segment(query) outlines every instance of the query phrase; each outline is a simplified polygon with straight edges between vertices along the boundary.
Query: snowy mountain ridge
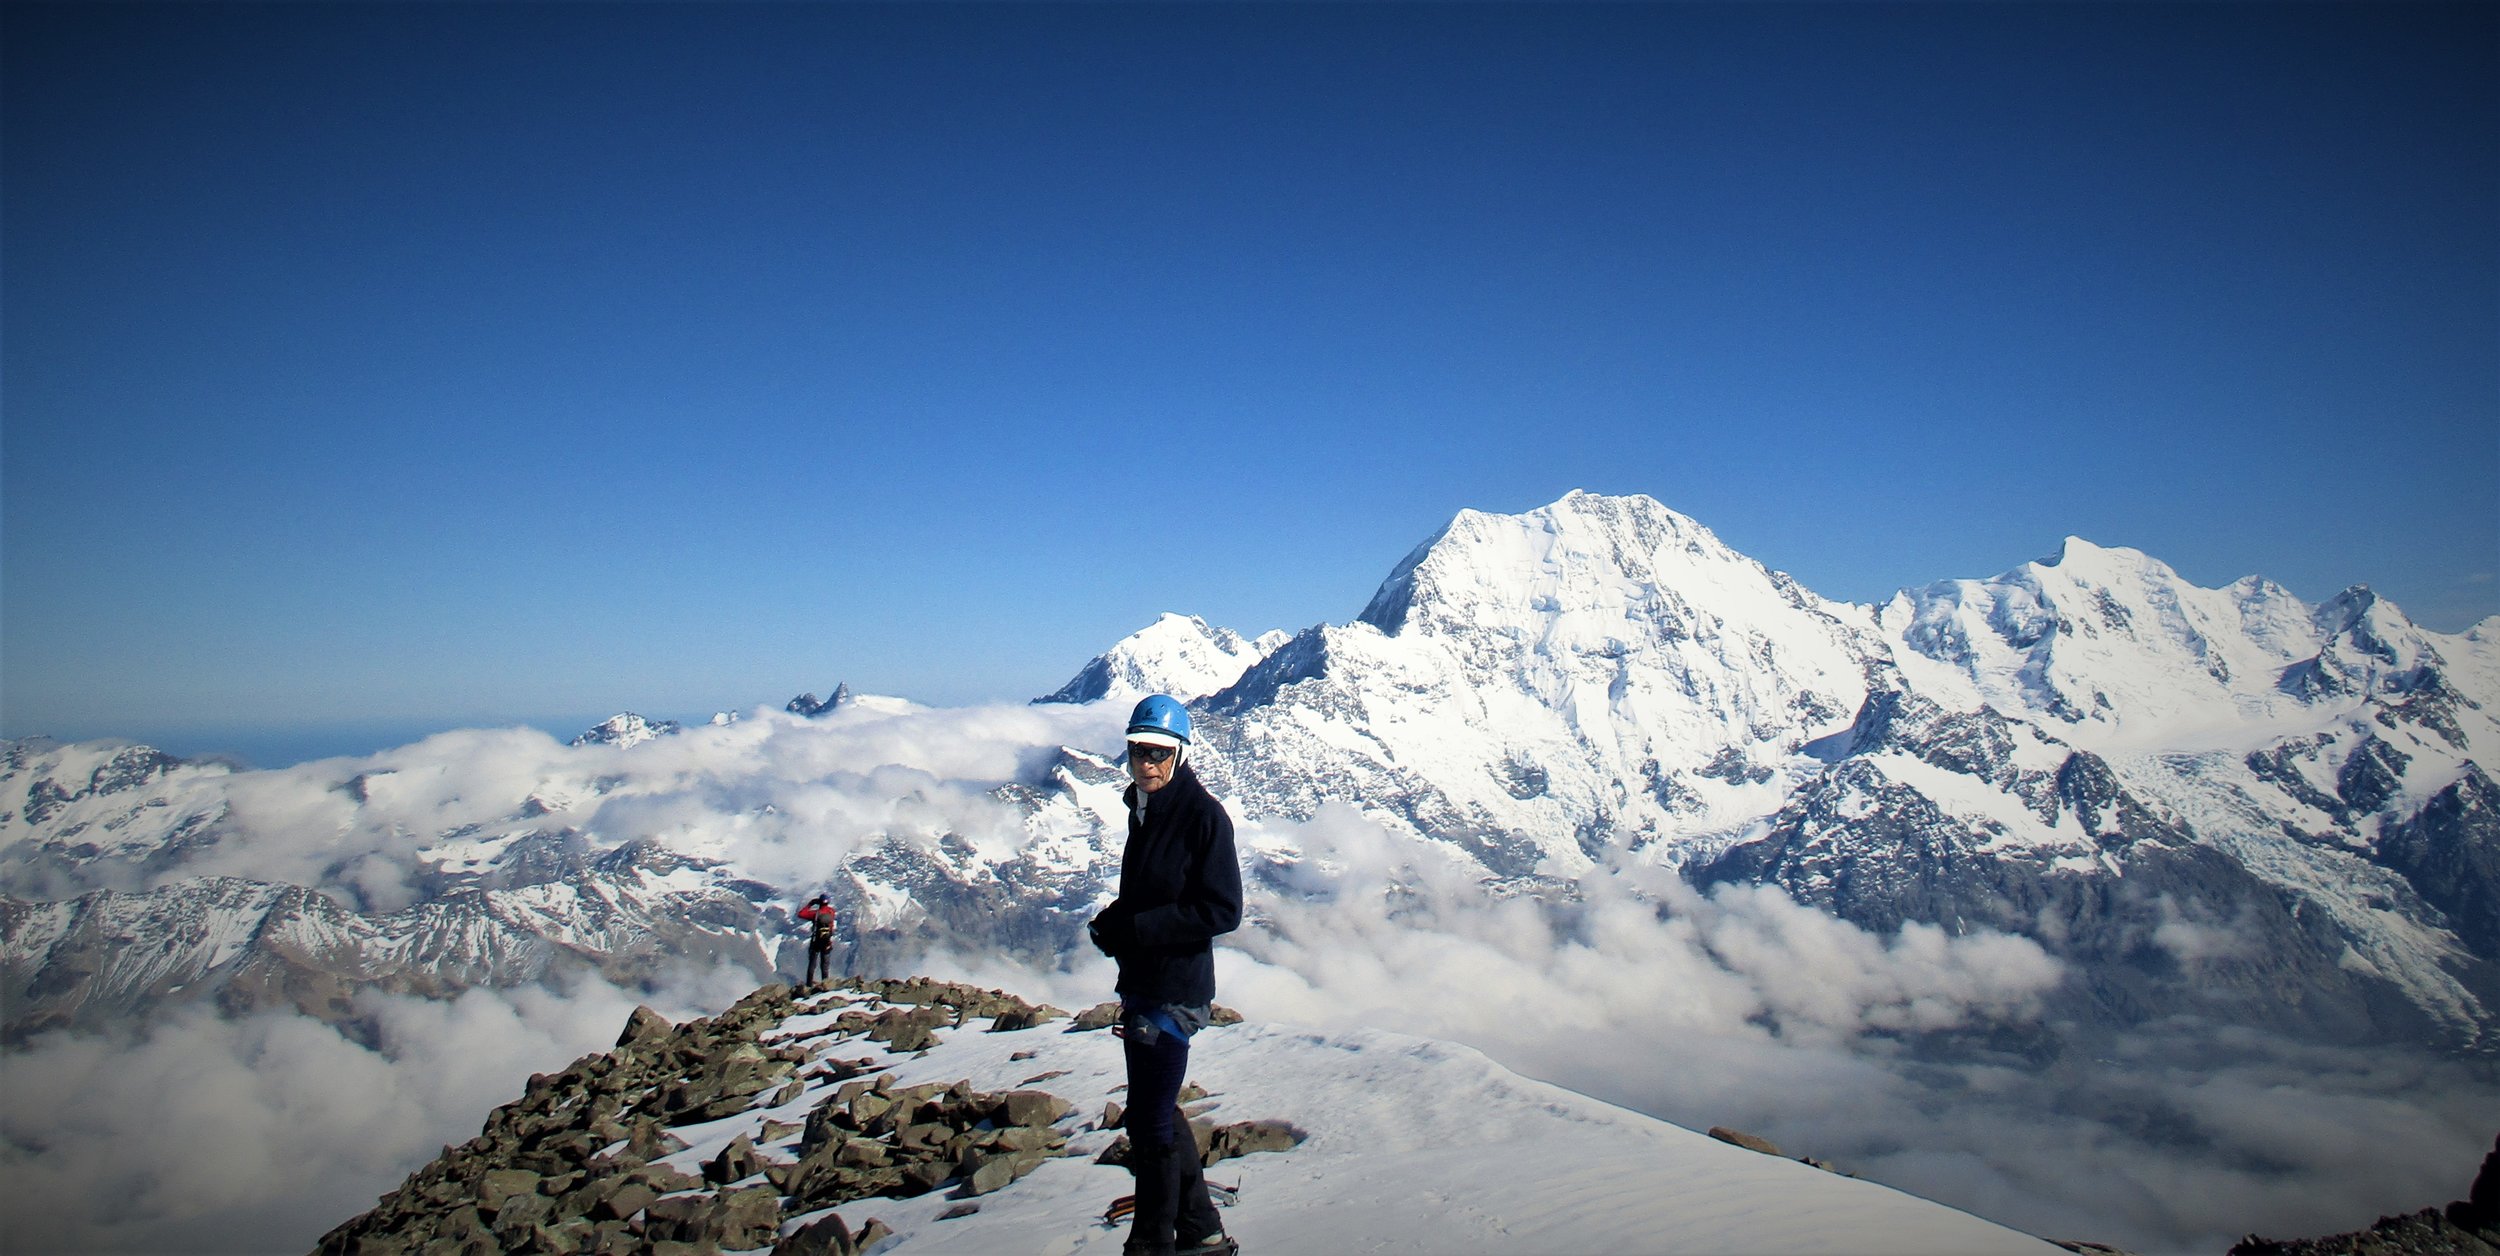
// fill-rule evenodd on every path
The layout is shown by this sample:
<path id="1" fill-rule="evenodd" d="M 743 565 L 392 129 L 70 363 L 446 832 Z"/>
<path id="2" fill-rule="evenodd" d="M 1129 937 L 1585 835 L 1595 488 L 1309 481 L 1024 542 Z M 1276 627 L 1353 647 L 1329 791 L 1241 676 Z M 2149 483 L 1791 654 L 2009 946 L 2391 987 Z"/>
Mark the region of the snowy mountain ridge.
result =
<path id="1" fill-rule="evenodd" d="M 652 721 L 634 712 L 622 712 L 575 737 L 569 744 L 576 745 L 604 744 L 628 747 L 681 731 L 680 723 L 668 720 Z"/>
<path id="2" fill-rule="evenodd" d="M 2011 714 L 2035 714 L 2056 721 L 2065 740 L 2096 751 L 2181 751 L 2217 736 L 2245 751 L 2293 732 L 2315 731 L 2348 715 L 2368 697 L 2406 694 L 2452 655 L 2468 662 L 2468 681 L 2483 689 L 2490 647 L 2474 633 L 2444 638 L 2417 628 L 2391 604 L 2358 586 L 2313 609 L 2273 583 L 2251 576 L 2222 589 L 2199 589 L 2150 556 L 2069 538 L 2056 555 L 1985 581 L 1949 581 L 1902 593 L 1876 612 L 1900 647 L 1900 661 L 1922 691 L 1961 706 L 1988 705 Z"/>
<path id="3" fill-rule="evenodd" d="M 1517 517 L 1465 512 L 1396 568 L 1355 623 L 1310 628 L 1251 667 L 1233 687 L 1203 699 L 1203 769 L 1247 809 L 1302 819 L 1349 799 L 1377 820 L 1460 852 L 1498 882 L 1557 887 L 1628 860 L 1680 868 L 1702 884 L 1765 880 L 1870 929 L 1921 921 L 2048 938 L 2087 975 L 2072 1011 L 2089 1022 L 2115 1006 L 2191 1006 L 2339 1039 L 2427 1032 L 2384 1008 L 2391 990 L 2453 1041 L 2485 1042 L 2500 995 L 2492 921 L 2500 915 L 2500 799 L 2482 765 L 2500 753 L 2500 691 L 2490 622 L 2456 636 L 2427 632 L 2359 587 L 2313 608 L 2261 578 L 2203 590 L 2148 555 L 2069 538 L 2054 556 L 1987 580 L 1940 581 L 1872 608 L 1831 602 L 1728 548 L 1706 529 L 1650 499 L 1575 494 Z M 2280 919 L 2252 965 L 2200 940 L 2237 922 Z M 2264 994 L 2286 967 L 2325 990 L 2295 1014 Z M 2102 903 L 2078 923 L 2053 919 L 2078 894 Z M 2137 864 L 2164 870 L 2116 889 Z M 2332 927 L 2290 923 L 2314 908 Z"/>

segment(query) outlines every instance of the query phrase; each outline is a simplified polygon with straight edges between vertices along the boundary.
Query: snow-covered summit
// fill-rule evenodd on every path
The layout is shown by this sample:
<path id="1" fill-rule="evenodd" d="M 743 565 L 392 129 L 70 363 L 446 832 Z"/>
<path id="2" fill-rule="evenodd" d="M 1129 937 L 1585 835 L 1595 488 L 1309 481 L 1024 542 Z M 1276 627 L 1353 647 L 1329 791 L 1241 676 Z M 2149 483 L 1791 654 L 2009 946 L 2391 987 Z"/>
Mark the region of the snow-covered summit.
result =
<path id="1" fill-rule="evenodd" d="M 2313 609 L 2276 583 L 2251 575 L 2220 589 L 2198 587 L 2149 554 L 2068 537 L 2056 554 L 1985 580 L 1950 580 L 1903 592 L 1875 610 L 1906 683 L 1951 707 L 1989 707 L 2018 718 L 2037 719 L 2074 745 L 2105 752 L 2193 751 L 2232 746 L 2247 749 L 2333 725 L 2373 695 L 2398 700 L 2418 689 L 2444 686 L 2445 653 L 2478 653 L 2473 639 L 2427 633 L 2364 586 L 2354 586 Z M 2481 687 L 2470 664 L 2466 684 Z"/>
<path id="2" fill-rule="evenodd" d="M 1421 832 L 1475 834 L 1476 855 L 1501 874 L 1577 875 L 1608 846 L 1725 830 L 1775 808 L 1784 772 L 1805 744 L 1846 728 L 1880 666 L 1883 647 L 1865 610 L 1829 601 L 1729 548 L 1707 529 L 1650 498 L 1577 493 L 1519 516 L 1466 511 L 1398 566 L 1354 624 L 1311 628 L 1251 668 L 1234 688 L 1209 699 L 1211 758 L 1241 793 L 1300 817 L 1329 799 L 1353 798 Z"/>
<path id="3" fill-rule="evenodd" d="M 2055 555 L 1985 580 L 1947 580 L 1899 594 L 1875 613 L 1899 647 L 1899 663 L 1911 683 L 1953 706 L 1991 706 L 2009 714 L 2053 720 L 2085 744 L 2107 745 L 2125 738 L 2154 744 L 2278 713 L 2276 680 L 2314 643 L 2307 608 L 2277 585 L 2252 578 L 2221 590 L 2196 587 L 2165 564 L 2134 549 L 2101 546 L 2070 536 Z"/>
<path id="4" fill-rule="evenodd" d="M 1186 701 L 1222 690 L 1238 679 L 1243 671 L 1288 639 L 1284 633 L 1273 631 L 1250 639 L 1230 629 L 1211 626 L 1201 618 L 1166 612 L 1153 623 L 1127 637 L 1090 662 L 1057 691 L 1034 701 L 1038 703 L 1084 703 L 1107 699 L 1129 700 L 1153 693 L 1167 693 Z"/>
<path id="5" fill-rule="evenodd" d="M 1463 509 L 1443 530 L 1411 553 L 1390 575 L 1359 618 L 1395 636 L 1412 622 L 1424 632 L 1520 618 L 1524 614 L 1568 614 L 1602 610 L 1626 611 L 1660 622 L 1676 622 L 1691 611 L 1675 596 L 1730 591 L 1756 593 L 1772 579 L 1766 568 L 1726 546 L 1708 528 L 1646 496 L 1608 497 L 1575 490 L 1552 504 L 1513 516 Z"/>
<path id="6" fill-rule="evenodd" d="M 634 712 L 623 712 L 576 736 L 569 743 L 574 746 L 605 745 L 627 748 L 680 732 L 682 727 L 675 721 L 665 720 L 654 722 Z"/>
<path id="7" fill-rule="evenodd" d="M 2311 620 L 2322 641 L 2318 656 L 2333 659 L 2356 691 L 2367 693 L 2404 693 L 2419 685 L 2424 668 L 2438 666 L 2445 660 L 2430 639 L 2400 608 L 2380 597 L 2366 585 L 2354 585 L 2318 607 Z"/>

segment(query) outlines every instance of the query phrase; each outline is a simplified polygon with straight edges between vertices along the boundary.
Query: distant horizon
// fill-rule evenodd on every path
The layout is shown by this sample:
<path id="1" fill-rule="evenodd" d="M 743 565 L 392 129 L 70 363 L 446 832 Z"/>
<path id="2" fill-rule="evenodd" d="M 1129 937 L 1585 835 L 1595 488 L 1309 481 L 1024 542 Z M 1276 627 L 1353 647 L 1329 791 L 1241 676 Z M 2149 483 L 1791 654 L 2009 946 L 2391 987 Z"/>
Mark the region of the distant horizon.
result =
<path id="1" fill-rule="evenodd" d="M 0 739 L 47 738 L 64 743 L 123 741 L 146 745 L 185 760 L 230 760 L 253 769 L 277 770 L 327 758 L 362 757 L 405 746 L 440 733 L 483 728 L 532 728 L 565 742 L 618 715 L 630 713 L 655 722 L 674 721 L 686 728 L 699 727 L 724 712 L 744 717 L 760 710 L 779 710 L 804 693 L 827 698 L 837 687 L 848 686 L 854 694 L 893 697 L 936 708 L 1029 704 L 1054 691 L 1129 634 L 1121 634 L 1028 695 L 979 696 L 959 701 L 933 701 L 917 694 L 879 692 L 838 676 L 817 687 L 801 686 L 782 696 L 689 709 L 626 703 L 591 714 L 485 713 L 431 717 L 409 716 L 279 722 L 211 721 L 160 725 L 135 731 L 78 726 L 79 732 L 10 727 Z M 1177 606 L 1158 613 L 1194 616 L 1215 628 L 1230 629 L 1250 638 L 1269 630 L 1298 632 L 1314 624 L 1232 625 Z M 2420 627 L 2440 635 L 2459 636 L 2499 614 L 2449 629 L 2425 621 L 2399 600 L 2389 599 Z M 1981 576 L 1936 576 L 1935 581 L 1989 579 L 2055 556 L 2054 548 Z M 2348 585 L 2316 597 L 2295 588 L 2292 594 L 2313 609 L 2354 586 Z M 2219 590 L 2242 578 L 2273 579 L 2261 571 L 2211 583 L 2189 578 L 2200 587 Z M 1351 613 L 1315 622 L 1343 625 L 1358 617 Z M 2066 534 L 2106 549 L 2135 549 Z M 1894 593 L 1924 586 L 1903 584 Z M 2138 550 L 2158 562 L 2163 556 Z"/>
<path id="2" fill-rule="evenodd" d="M 8 734 L 7 740 L 46 739 L 65 744 L 121 742 L 147 746 L 182 760 L 198 762 L 228 762 L 253 770 L 281 770 L 324 759 L 365 757 L 413 744 L 440 733 L 479 728 L 533 728 L 563 742 L 609 717 L 601 715 L 563 733 L 567 720 L 538 718 L 483 718 L 468 721 L 394 720 L 308 724 L 297 726 L 206 725 L 127 732 L 93 732 L 86 735 L 63 735 L 47 730 Z M 652 719 L 677 718 L 651 714 Z"/>

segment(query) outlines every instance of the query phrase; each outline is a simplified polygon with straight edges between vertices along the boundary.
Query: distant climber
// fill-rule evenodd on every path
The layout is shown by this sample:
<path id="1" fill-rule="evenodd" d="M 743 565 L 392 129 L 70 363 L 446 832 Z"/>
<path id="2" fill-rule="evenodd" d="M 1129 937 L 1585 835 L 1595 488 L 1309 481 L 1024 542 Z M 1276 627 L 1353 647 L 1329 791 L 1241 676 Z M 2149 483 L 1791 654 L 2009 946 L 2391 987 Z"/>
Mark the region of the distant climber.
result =
<path id="1" fill-rule="evenodd" d="M 834 938 L 835 913 L 826 896 L 820 894 L 799 910 L 798 918 L 810 924 L 805 984 L 812 984 L 821 979 L 830 979 L 830 959 Z"/>
<path id="2" fill-rule="evenodd" d="M 1126 747 L 1131 785 L 1123 796 L 1130 813 L 1117 897 L 1088 924 L 1093 944 L 1117 962 L 1129 1104 L 1125 1124 L 1136 1181 L 1135 1208 L 1122 1256 L 1235 1256 L 1237 1245 L 1222 1231 L 1178 1097 L 1187 1071 L 1190 1037 L 1210 1023 L 1215 990 L 1212 939 L 1239 927 L 1243 898 L 1231 819 L 1187 764 L 1192 722 L 1179 700 L 1158 693 L 1140 702 L 1131 714 Z"/>

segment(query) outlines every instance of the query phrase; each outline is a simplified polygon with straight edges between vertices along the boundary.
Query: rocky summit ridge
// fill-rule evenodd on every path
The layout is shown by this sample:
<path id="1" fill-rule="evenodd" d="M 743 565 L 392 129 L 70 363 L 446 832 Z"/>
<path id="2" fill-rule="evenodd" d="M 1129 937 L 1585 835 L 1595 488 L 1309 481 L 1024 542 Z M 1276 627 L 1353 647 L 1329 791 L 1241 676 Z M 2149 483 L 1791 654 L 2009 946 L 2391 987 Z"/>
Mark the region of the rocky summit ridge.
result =
<path id="1" fill-rule="evenodd" d="M 477 1136 L 450 1148 L 316 1243 L 318 1256 L 699 1256 L 766 1249 L 780 1256 L 1017 1250 L 1110 1256 L 1126 1236 L 1107 1208 L 1128 1190 L 1115 1004 L 1076 1014 L 956 982 L 851 978 L 836 985 L 759 988 L 718 1015 L 674 1025 L 644 1007 L 630 1017 L 613 1048 L 530 1079 L 520 1097 L 494 1110 Z M 1387 1034 L 1322 1035 L 1223 1015 L 1197 1038 L 1183 1109 L 1232 1231 L 1249 1250 L 1640 1251 L 2055 1253 L 2058 1248 L 1935 1204 L 1785 1158 L 1759 1140 L 1724 1130 L 1705 1137 L 1507 1073 L 1463 1048 Z"/>

